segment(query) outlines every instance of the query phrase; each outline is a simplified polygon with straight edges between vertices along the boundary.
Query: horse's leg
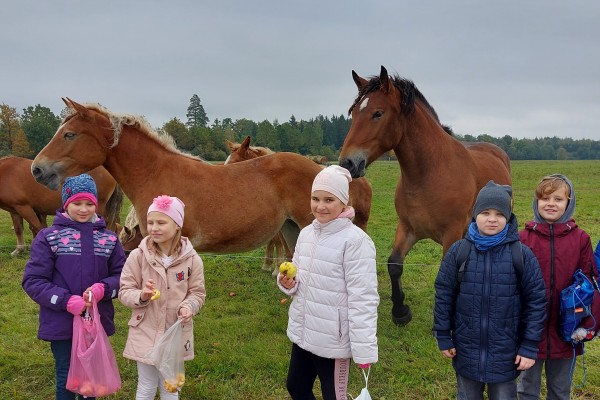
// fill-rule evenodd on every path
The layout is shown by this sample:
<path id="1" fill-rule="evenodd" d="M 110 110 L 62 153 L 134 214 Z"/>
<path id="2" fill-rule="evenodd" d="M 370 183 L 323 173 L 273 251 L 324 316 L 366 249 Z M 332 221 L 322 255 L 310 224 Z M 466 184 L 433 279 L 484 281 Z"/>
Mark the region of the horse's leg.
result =
<path id="1" fill-rule="evenodd" d="M 283 236 L 286 245 L 290 252 L 285 254 L 290 254 L 290 259 L 295 249 L 297 240 L 300 232 L 300 227 L 296 223 L 291 220 L 286 220 L 280 231 Z"/>
<path id="2" fill-rule="evenodd" d="M 403 260 L 416 241 L 414 234 L 406 230 L 406 228 L 398 225 L 395 238 L 393 251 L 388 259 L 388 272 L 391 280 L 392 318 L 394 323 L 398 325 L 407 325 L 412 319 L 412 314 L 409 307 L 404 303 L 405 295 L 402 286 Z"/>
<path id="3" fill-rule="evenodd" d="M 278 274 L 278 267 L 283 261 L 291 260 L 292 256 L 287 246 L 283 235 L 281 230 L 273 239 L 277 263 L 272 273 L 274 277 Z"/>
<path id="4" fill-rule="evenodd" d="M 10 214 L 14 230 L 17 240 L 17 245 L 15 249 L 11 254 L 13 256 L 17 256 L 23 254 L 25 251 L 25 246 L 23 234 L 23 218 L 18 214 L 10 212 Z"/>
<path id="5" fill-rule="evenodd" d="M 265 256 L 264 258 L 262 270 L 265 271 L 270 271 L 273 263 L 274 256 L 275 250 L 274 252 L 275 246 L 275 239 L 278 237 L 276 236 L 268 242 L 265 251 Z"/>

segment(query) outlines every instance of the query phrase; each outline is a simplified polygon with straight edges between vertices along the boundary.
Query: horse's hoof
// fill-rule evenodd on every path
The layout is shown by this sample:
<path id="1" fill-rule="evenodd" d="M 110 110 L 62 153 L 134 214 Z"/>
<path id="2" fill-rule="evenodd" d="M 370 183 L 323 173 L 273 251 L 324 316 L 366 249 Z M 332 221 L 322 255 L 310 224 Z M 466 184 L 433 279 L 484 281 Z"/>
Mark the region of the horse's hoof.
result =
<path id="1" fill-rule="evenodd" d="M 11 252 L 11 256 L 16 257 L 24 254 L 25 253 L 25 249 L 23 248 L 18 248 Z"/>
<path id="2" fill-rule="evenodd" d="M 412 319 L 412 312 L 411 312 L 409 307 L 404 305 L 402 314 L 398 316 L 392 314 L 392 318 L 394 323 L 399 326 L 404 326 L 408 324 Z"/>

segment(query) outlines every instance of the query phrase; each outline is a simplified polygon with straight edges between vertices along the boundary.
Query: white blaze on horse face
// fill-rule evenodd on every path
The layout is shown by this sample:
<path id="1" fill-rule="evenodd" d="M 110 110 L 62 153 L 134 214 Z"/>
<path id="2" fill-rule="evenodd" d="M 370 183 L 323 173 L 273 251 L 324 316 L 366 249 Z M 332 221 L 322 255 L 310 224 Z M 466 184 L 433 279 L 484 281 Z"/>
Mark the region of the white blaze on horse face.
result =
<path id="1" fill-rule="evenodd" d="M 225 165 L 229 163 L 231 156 L 230 154 L 226 159 L 224 163 Z"/>
<path id="2" fill-rule="evenodd" d="M 365 108 L 366 108 L 369 101 L 369 97 L 365 98 L 362 102 L 360 106 L 359 111 L 361 111 Z"/>

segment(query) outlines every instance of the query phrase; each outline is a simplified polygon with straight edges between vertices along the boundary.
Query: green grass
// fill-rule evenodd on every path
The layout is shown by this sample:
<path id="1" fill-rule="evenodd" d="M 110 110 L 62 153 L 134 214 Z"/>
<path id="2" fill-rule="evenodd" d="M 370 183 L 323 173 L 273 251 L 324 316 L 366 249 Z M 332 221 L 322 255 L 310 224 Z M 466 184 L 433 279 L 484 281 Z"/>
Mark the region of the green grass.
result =
<path id="1" fill-rule="evenodd" d="M 196 359 L 186 363 L 187 378 L 181 398 L 196 399 L 288 399 L 285 383 L 291 345 L 285 333 L 289 302 L 281 303 L 285 296 L 278 290 L 270 273 L 261 271 L 263 250 L 258 250 L 245 254 L 221 256 L 203 254 L 207 292 L 206 305 L 195 319 Z M 414 320 L 407 327 L 398 327 L 392 324 L 389 280 L 386 264 L 391 248 L 397 220 L 393 205 L 394 190 L 400 173 L 396 162 L 378 162 L 370 167 L 367 177 L 372 183 L 374 193 L 369 231 L 377 247 L 380 301 L 378 330 L 380 362 L 374 365 L 369 383 L 370 394 L 377 399 L 451 399 L 455 397 L 454 372 L 449 361 L 442 357 L 431 334 L 433 301 L 433 285 L 441 257 L 441 247 L 429 240 L 417 243 L 406 259 L 404 278 L 407 300 L 414 313 Z M 37 340 L 37 305 L 26 296 L 20 286 L 22 272 L 28 257 L 11 258 L 10 254 L 16 243 L 7 212 L 0 213 L 0 399 L 52 399 L 54 391 L 53 362 L 48 343 Z M 559 172 L 567 175 L 574 183 L 577 195 L 576 221 L 591 235 L 594 247 L 600 238 L 600 206 L 599 161 L 513 161 L 515 211 L 521 226 L 532 216 L 531 204 L 535 186 L 542 175 Z M 134 399 L 137 375 L 135 364 L 121 356 L 125 341 L 130 311 L 115 301 L 117 332 L 111 339 L 118 360 L 124 389 L 107 399 Z M 587 382 L 584 388 L 574 390 L 574 399 L 600 398 L 600 340 L 586 345 Z M 348 391 L 356 396 L 362 386 L 362 376 L 357 368 L 352 368 Z M 581 383 L 583 370 L 579 361 L 574 380 Z M 29 233 L 27 243 L 32 241 Z"/>

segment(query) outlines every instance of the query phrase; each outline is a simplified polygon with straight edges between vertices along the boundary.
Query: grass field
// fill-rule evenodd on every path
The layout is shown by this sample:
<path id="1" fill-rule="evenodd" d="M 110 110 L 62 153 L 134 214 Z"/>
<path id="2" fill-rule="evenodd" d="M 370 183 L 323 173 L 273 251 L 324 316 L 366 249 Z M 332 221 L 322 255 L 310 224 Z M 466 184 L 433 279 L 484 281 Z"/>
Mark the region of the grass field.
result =
<path id="1" fill-rule="evenodd" d="M 220 256 L 203 254 L 207 292 L 207 303 L 195 320 L 196 359 L 186 363 L 187 380 L 180 397 L 190 399 L 288 399 L 285 384 L 291 344 L 285 334 L 289 301 L 283 304 L 279 301 L 283 298 L 270 274 L 262 271 L 262 249 L 244 254 Z M 369 232 L 377 247 L 379 286 L 381 301 L 378 328 L 380 361 L 372 368 L 369 388 L 373 399 L 455 399 L 455 377 L 450 362 L 442 357 L 431 334 L 433 301 L 433 285 L 441 257 L 441 247 L 431 241 L 418 242 L 406 259 L 404 278 L 407 300 L 413 311 L 414 319 L 407 327 L 396 327 L 390 319 L 391 304 L 386 262 L 390 252 L 397 219 L 393 205 L 394 190 L 399 174 L 398 164 L 393 162 L 378 162 L 370 167 L 367 177 L 372 183 L 374 193 Z M 13 258 L 9 255 L 16 243 L 11 227 L 8 213 L 0 210 L 0 399 L 52 399 L 54 391 L 53 362 L 48 343 L 37 340 L 37 306 L 22 290 L 20 284 L 27 257 Z M 600 161 L 524 161 L 513 163 L 515 210 L 521 228 L 532 215 L 531 205 L 534 187 L 542 175 L 559 172 L 567 175 L 574 183 L 577 196 L 576 222 L 591 235 L 594 247 L 600 238 Z M 135 365 L 121 356 L 126 336 L 129 311 L 115 301 L 117 332 L 111 339 L 118 361 L 123 383 L 122 391 L 107 399 L 134 399 L 137 377 Z M 587 343 L 586 363 L 587 381 L 583 389 L 574 389 L 573 399 L 600 398 L 600 340 Z M 348 389 L 352 395 L 358 395 L 364 381 L 357 368 L 353 368 Z M 580 360 L 576 368 L 574 383 L 582 382 L 583 370 Z"/>

